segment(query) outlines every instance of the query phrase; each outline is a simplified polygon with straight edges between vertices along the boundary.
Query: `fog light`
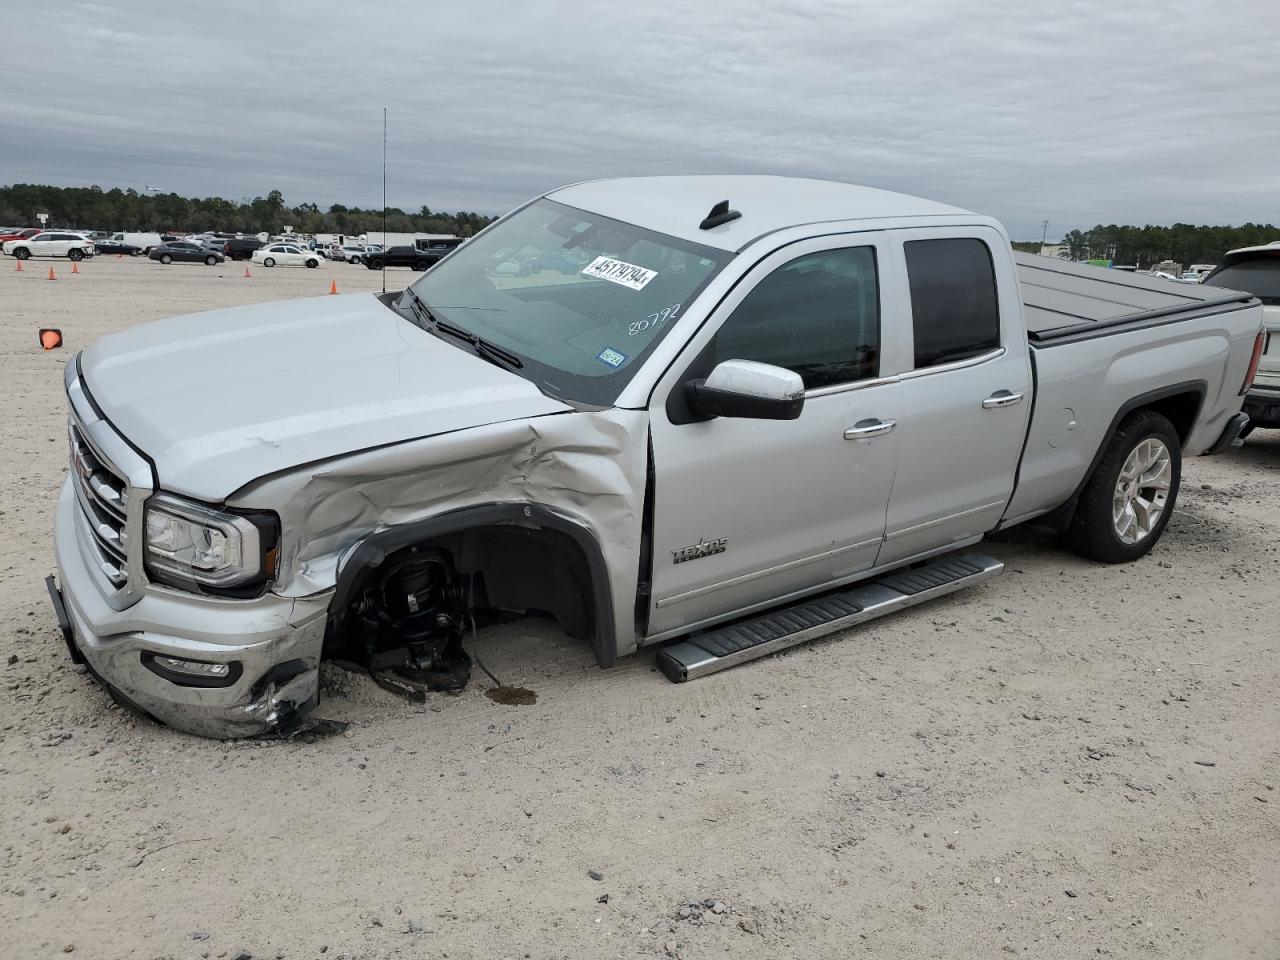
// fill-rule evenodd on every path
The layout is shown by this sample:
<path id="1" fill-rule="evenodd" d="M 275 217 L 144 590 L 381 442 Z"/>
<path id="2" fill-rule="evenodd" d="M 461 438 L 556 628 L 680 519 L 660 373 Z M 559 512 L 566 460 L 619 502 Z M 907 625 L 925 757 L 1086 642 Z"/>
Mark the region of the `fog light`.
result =
<path id="1" fill-rule="evenodd" d="M 153 672 L 175 684 L 186 686 L 207 687 L 217 687 L 230 686 L 237 681 L 242 671 L 240 662 L 209 662 L 144 653 L 141 661 Z"/>
<path id="2" fill-rule="evenodd" d="M 229 675 L 230 665 L 223 663 L 209 663 L 179 659 L 170 657 L 157 657 L 156 661 L 163 666 L 176 672 L 194 676 L 202 676 L 224 678 Z"/>

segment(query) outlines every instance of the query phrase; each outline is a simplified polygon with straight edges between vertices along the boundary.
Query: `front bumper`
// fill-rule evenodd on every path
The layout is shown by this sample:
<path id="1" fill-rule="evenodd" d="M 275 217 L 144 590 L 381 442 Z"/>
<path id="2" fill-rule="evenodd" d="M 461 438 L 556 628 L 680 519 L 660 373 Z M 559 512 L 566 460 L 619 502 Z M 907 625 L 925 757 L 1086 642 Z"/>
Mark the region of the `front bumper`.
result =
<path id="1" fill-rule="evenodd" d="M 330 593 L 296 600 L 269 594 L 250 600 L 210 598 L 149 584 L 136 602 L 119 611 L 108 604 L 96 575 L 86 562 L 78 516 L 80 509 L 69 477 L 60 495 L 55 526 L 55 550 L 60 587 L 50 584 L 56 612 L 61 602 L 69 647 L 115 695 L 171 727 L 201 736 L 231 738 L 274 732 L 289 733 L 318 700 L 318 674 Z M 238 675 L 229 686 L 197 686 L 167 678 L 145 663 L 153 656 L 239 665 Z"/>

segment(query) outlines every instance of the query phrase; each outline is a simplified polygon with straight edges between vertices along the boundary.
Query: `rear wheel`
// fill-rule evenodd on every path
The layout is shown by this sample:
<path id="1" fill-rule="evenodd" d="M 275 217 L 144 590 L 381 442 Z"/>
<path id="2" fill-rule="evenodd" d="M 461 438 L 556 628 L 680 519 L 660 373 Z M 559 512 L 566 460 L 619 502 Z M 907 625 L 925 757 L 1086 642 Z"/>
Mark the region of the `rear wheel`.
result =
<path id="1" fill-rule="evenodd" d="M 1131 562 L 1146 554 L 1162 536 L 1174 509 L 1181 478 L 1181 442 L 1171 423 L 1157 412 L 1142 410 L 1129 415 L 1115 431 L 1081 496 L 1066 539 L 1077 553 L 1107 563 Z"/>
<path id="2" fill-rule="evenodd" d="M 425 271 L 429 268 L 430 264 L 427 260 L 420 260 L 415 262 L 414 266 L 414 270 L 420 272 Z"/>
<path id="3" fill-rule="evenodd" d="M 68 258 L 73 261 L 81 261 L 84 257 L 83 251 L 77 248 L 74 248 L 68 251 Z"/>
<path id="4" fill-rule="evenodd" d="M 19 247 L 13 251 L 13 256 L 19 260 L 26 260 L 30 258 L 30 253 L 28 249 L 23 247 Z"/>
<path id="5" fill-rule="evenodd" d="M 319 264 L 318 260 L 312 259 L 308 259 L 306 262 L 306 268 L 316 268 Z"/>
<path id="6" fill-rule="evenodd" d="M 167 265 L 171 264 L 173 260 L 172 256 L 168 254 L 163 254 L 160 258 L 160 263 Z"/>
<path id="7" fill-rule="evenodd" d="M 239 262 L 245 259 L 245 254 L 238 252 L 234 252 L 232 256 L 233 261 Z"/>
<path id="8" fill-rule="evenodd" d="M 276 262 L 274 258 L 268 257 L 264 259 L 263 264 L 266 267 L 274 267 Z"/>

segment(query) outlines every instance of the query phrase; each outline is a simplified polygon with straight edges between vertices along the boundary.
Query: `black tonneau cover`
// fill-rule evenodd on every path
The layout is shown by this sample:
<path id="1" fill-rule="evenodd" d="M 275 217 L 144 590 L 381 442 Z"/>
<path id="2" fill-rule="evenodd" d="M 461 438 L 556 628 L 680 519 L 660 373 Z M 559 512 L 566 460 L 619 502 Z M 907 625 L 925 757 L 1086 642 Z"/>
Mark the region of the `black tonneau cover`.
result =
<path id="1" fill-rule="evenodd" d="M 1023 253 L 1015 252 L 1029 340 L 1034 345 L 1089 338 L 1133 328 L 1183 320 L 1245 306 L 1254 299 L 1251 294 L 1189 283 L 1183 284 L 1165 279 Z"/>

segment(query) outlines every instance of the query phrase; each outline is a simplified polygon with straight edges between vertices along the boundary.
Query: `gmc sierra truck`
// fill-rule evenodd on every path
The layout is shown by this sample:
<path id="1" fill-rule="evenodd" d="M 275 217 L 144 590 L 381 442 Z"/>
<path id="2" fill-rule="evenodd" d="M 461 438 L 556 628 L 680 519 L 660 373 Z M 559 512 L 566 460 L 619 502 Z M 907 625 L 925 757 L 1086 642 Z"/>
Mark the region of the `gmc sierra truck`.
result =
<path id="1" fill-rule="evenodd" d="M 1253 296 L 1015 254 L 996 220 L 919 198 L 834 182 L 767 177 L 661 177 L 581 183 L 545 194 L 500 219 L 403 290 L 237 307 L 141 325 L 100 340 L 66 365 L 71 465 L 55 519 L 57 575 L 46 582 L 71 653 L 120 700 L 174 727 L 213 737 L 292 733 L 317 702 L 321 660 L 333 658 L 418 691 L 461 688 L 470 671 L 464 640 L 492 618 L 541 610 L 589 647 L 602 667 L 654 644 L 664 674 L 685 681 L 982 581 L 1003 565 L 969 549 L 993 531 L 1035 519 L 1056 525 L 1070 547 L 1103 563 L 1133 562 L 1158 542 L 1177 500 L 1183 457 L 1222 451 L 1248 423 L 1240 411 L 1261 351 L 1262 307 Z"/>

